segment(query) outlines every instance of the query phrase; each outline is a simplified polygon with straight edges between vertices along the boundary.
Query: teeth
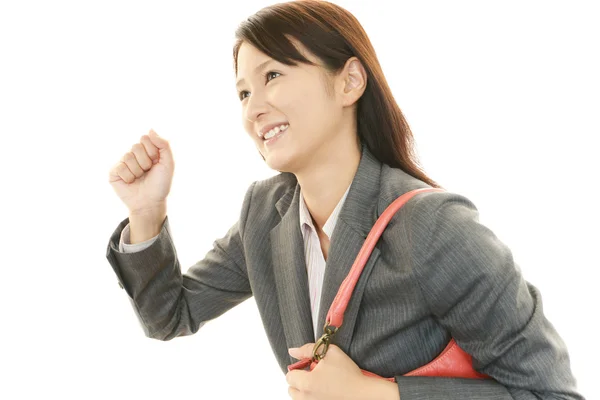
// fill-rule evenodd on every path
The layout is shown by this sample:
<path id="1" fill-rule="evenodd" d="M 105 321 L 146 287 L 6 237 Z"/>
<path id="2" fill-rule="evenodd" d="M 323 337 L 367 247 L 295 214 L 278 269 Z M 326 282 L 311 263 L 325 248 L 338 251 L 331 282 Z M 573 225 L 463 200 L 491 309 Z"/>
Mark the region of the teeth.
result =
<path id="1" fill-rule="evenodd" d="M 278 127 L 276 127 L 267 132 L 263 137 L 264 140 L 267 140 L 273 137 L 279 133 L 285 130 L 290 126 L 288 125 L 282 125 Z"/>

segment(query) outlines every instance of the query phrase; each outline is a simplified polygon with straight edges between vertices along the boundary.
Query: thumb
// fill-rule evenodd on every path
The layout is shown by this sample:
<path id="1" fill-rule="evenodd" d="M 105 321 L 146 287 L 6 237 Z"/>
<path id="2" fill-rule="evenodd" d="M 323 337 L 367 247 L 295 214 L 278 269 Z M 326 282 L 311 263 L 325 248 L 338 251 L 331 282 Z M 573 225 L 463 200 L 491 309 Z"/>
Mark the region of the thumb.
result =
<path id="1" fill-rule="evenodd" d="M 170 146 L 168 141 L 160 136 L 152 129 L 150 129 L 149 137 L 152 143 L 159 149 L 160 159 L 159 161 L 169 166 L 173 166 L 173 158 Z"/>
<path id="2" fill-rule="evenodd" d="M 308 343 L 298 348 L 292 348 L 288 349 L 289 354 L 293 357 L 297 359 L 299 359 L 312 358 L 313 354 L 313 350 L 315 343 Z"/>

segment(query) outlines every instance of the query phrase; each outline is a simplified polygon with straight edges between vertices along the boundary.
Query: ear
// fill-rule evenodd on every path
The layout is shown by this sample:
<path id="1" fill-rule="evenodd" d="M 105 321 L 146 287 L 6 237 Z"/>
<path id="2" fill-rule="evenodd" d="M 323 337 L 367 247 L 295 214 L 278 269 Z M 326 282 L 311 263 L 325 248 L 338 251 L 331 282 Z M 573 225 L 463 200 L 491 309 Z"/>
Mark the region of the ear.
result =
<path id="1" fill-rule="evenodd" d="M 367 79 L 367 73 L 359 59 L 356 57 L 351 57 L 346 63 L 342 75 L 343 79 L 342 102 L 343 106 L 351 106 L 360 98 L 366 89 Z"/>

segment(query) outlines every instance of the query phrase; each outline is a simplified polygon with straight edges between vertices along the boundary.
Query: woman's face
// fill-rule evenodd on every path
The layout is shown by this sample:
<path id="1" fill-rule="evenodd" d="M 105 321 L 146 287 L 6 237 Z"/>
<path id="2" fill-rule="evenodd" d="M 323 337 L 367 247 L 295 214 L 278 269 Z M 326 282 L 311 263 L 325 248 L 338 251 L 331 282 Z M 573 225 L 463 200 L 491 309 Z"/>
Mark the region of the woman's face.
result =
<path id="1" fill-rule="evenodd" d="M 325 155 L 335 142 L 336 136 L 340 129 L 343 108 L 335 93 L 333 80 L 328 81 L 323 68 L 300 63 L 296 66 L 289 66 L 276 61 L 244 41 L 239 50 L 238 59 L 237 91 L 241 104 L 243 126 L 271 169 L 283 172 L 299 173 L 310 163 Z M 257 134 L 262 129 L 272 124 L 290 126 L 278 138 L 270 143 Z M 302 44 L 292 39 L 301 53 L 313 62 L 323 65 L 316 57 L 308 52 Z"/>

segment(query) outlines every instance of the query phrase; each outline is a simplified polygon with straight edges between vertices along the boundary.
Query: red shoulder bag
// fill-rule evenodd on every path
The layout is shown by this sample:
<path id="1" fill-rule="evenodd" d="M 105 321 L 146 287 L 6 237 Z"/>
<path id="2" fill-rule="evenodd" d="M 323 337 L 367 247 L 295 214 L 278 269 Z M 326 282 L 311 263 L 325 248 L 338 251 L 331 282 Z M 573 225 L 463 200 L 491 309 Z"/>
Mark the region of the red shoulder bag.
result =
<path id="1" fill-rule="evenodd" d="M 331 340 L 342 324 L 345 311 L 353 291 L 365 265 L 374 247 L 385 228 L 393 216 L 406 202 L 419 193 L 436 191 L 441 192 L 445 190 L 434 188 L 422 188 L 405 193 L 394 201 L 383 213 L 378 219 L 367 237 L 363 246 L 359 252 L 349 274 L 342 283 L 332 303 L 327 315 L 323 334 L 315 344 L 312 358 L 306 358 L 288 366 L 288 371 L 309 367 L 311 371 L 315 368 L 319 361 L 324 358 Z M 404 376 L 454 377 L 461 378 L 486 379 L 490 377 L 474 370 L 471 356 L 460 348 L 454 339 L 451 339 L 445 349 L 433 360 L 427 364 L 403 375 Z M 360 369 L 364 375 L 384 379 L 395 383 L 395 377 L 385 378 L 371 372 Z"/>

